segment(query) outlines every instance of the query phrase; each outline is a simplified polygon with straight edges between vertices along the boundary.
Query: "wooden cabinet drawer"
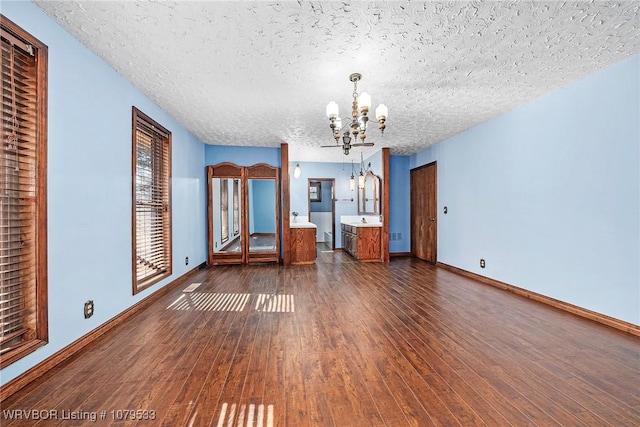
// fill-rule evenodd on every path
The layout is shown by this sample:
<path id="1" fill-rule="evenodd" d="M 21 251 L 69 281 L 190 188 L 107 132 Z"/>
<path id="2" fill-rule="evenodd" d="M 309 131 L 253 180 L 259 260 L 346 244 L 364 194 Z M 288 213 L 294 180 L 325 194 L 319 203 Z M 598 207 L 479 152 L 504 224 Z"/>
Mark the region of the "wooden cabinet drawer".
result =
<path id="1" fill-rule="evenodd" d="M 353 234 L 357 234 L 358 227 L 346 224 L 342 224 L 342 230 L 345 232 Z"/>

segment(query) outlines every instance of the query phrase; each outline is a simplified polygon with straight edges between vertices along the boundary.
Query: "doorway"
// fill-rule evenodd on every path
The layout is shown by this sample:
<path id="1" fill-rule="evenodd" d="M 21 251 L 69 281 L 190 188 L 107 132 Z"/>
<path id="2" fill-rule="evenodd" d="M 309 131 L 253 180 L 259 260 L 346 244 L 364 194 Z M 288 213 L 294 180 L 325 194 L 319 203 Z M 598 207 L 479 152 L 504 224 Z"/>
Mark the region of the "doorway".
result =
<path id="1" fill-rule="evenodd" d="M 437 163 L 433 162 L 410 171 L 410 197 L 411 205 L 410 209 L 411 235 L 411 252 L 413 256 L 433 264 L 437 263 Z"/>
<path id="2" fill-rule="evenodd" d="M 334 195 L 335 179 L 331 178 L 308 178 L 308 203 L 309 221 L 316 225 L 316 242 L 317 246 L 331 251 L 335 249 L 335 199 Z"/>

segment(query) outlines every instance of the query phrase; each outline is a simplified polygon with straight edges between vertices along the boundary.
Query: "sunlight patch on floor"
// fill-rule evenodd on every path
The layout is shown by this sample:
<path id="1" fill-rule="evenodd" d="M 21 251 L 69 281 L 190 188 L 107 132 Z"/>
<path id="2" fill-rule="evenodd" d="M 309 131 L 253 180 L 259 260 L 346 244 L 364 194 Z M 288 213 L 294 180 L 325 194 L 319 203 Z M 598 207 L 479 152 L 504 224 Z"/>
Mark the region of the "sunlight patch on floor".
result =
<path id="1" fill-rule="evenodd" d="M 259 294 L 256 302 L 255 311 L 268 312 L 294 312 L 294 300 L 293 295 L 288 294 L 282 295 Z"/>
<path id="2" fill-rule="evenodd" d="M 179 297 L 166 308 L 168 309 L 182 311 L 190 310 L 209 311 L 244 311 L 253 295 L 248 293 L 208 293 L 187 291 L 186 288 Z M 255 310 L 259 312 L 286 313 L 291 313 L 295 312 L 294 296 L 290 294 L 256 294 Z"/>
<path id="3" fill-rule="evenodd" d="M 242 293 L 202 293 L 195 292 L 191 293 L 184 293 L 166 309 L 181 310 L 193 310 L 216 311 L 243 311 L 249 300 L 250 294 Z"/>
<path id="4" fill-rule="evenodd" d="M 183 292 L 192 292 L 196 290 L 201 284 L 202 283 L 192 283 L 184 289 L 183 288 Z"/>
<path id="5" fill-rule="evenodd" d="M 241 404 L 242 405 L 223 403 L 217 425 L 218 427 L 227 426 L 241 426 L 272 427 L 274 424 L 274 405 L 254 404 L 247 405 Z"/>

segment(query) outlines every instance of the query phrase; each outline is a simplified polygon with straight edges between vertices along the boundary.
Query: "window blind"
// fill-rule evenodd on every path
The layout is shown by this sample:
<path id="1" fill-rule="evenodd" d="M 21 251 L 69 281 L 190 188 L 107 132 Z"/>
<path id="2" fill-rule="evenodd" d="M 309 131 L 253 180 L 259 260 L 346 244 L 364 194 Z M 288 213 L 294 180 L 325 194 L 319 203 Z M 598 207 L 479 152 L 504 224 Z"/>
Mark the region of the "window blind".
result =
<path id="1" fill-rule="evenodd" d="M 135 209 L 134 223 L 135 227 L 135 266 L 134 293 L 171 274 L 171 223 L 170 200 L 170 133 L 136 109 L 134 109 L 135 183 L 134 201 Z"/>
<path id="2" fill-rule="evenodd" d="M 39 104 L 45 99 L 40 76 L 46 65 L 37 62 L 46 60 L 46 55 L 32 45 L 17 38 L 4 25 L 15 26 L 8 21 L 3 22 L 1 42 L 2 66 L 2 139 L 0 147 L 0 353 L 3 367 L 24 355 L 21 349 L 27 344 L 46 339 L 46 226 L 45 169 L 41 162 L 46 165 L 46 141 L 44 127 L 40 122 L 44 116 L 43 107 Z"/>

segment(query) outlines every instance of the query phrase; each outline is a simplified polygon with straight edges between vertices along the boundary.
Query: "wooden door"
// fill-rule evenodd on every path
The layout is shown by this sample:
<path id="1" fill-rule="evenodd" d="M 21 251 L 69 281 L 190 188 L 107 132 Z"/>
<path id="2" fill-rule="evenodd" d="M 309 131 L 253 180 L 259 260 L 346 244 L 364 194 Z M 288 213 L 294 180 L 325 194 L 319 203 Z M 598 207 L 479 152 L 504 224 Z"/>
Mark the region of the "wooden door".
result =
<path id="1" fill-rule="evenodd" d="M 411 170 L 410 178 L 411 210 L 411 251 L 413 256 L 427 261 L 434 264 L 437 262 L 437 164 L 434 162 L 424 166 Z"/>

